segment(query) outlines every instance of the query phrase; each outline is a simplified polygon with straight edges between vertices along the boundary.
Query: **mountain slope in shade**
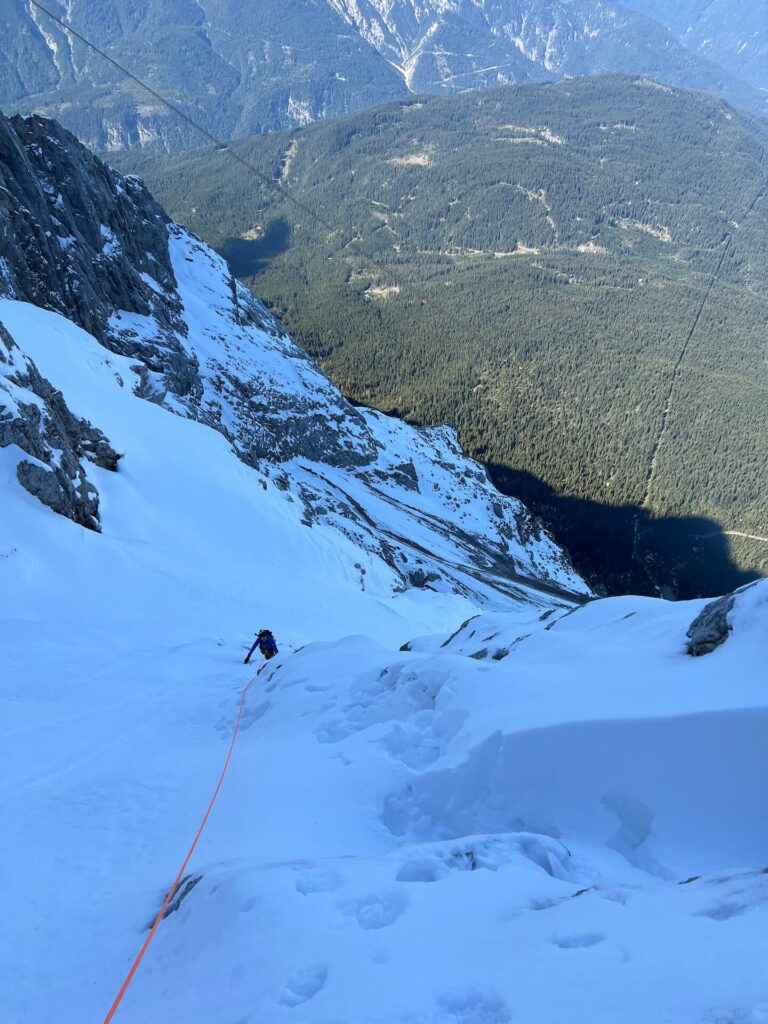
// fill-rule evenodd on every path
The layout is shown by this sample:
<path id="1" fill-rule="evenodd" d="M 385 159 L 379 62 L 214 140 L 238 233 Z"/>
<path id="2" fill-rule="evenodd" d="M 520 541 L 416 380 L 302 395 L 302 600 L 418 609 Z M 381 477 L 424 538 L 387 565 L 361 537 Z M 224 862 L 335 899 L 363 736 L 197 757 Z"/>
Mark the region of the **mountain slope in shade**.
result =
<path id="1" fill-rule="evenodd" d="M 337 117 L 410 92 L 462 91 L 504 84 L 610 72 L 644 75 L 672 85 L 712 92 L 753 111 L 766 113 L 768 100 L 757 88 L 683 46 L 664 25 L 624 6 L 591 0 L 567 3 L 556 0 L 430 0 L 416 4 L 411 0 L 270 0 L 244 5 L 225 0 L 153 0 L 138 6 L 129 0 L 109 0 L 97 6 L 50 1 L 53 12 L 220 138 L 230 139 Z M 136 148 L 156 150 L 187 149 L 202 142 L 197 132 L 31 4 L 0 0 L 0 107 L 8 113 L 33 111 L 57 118 L 97 150 Z"/>

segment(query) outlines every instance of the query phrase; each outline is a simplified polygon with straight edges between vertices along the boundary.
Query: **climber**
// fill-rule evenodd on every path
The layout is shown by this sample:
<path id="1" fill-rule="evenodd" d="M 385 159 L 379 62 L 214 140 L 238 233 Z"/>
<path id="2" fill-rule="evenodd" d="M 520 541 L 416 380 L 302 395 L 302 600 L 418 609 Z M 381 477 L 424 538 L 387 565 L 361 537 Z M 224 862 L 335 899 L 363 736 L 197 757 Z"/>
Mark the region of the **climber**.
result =
<path id="1" fill-rule="evenodd" d="M 262 629 L 258 633 L 254 642 L 244 660 L 245 665 L 249 663 L 250 659 L 256 648 L 258 646 L 260 652 L 267 661 L 279 653 L 275 639 L 271 631 L 267 629 Z"/>

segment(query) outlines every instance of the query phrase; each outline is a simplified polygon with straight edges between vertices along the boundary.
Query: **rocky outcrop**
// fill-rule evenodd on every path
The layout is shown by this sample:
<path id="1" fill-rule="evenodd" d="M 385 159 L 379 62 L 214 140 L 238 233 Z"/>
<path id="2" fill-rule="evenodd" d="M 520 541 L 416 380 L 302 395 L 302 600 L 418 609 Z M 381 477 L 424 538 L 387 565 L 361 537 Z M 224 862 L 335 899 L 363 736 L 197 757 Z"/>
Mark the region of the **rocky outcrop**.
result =
<path id="1" fill-rule="evenodd" d="M 4 119 L 0 114 L 0 294 L 57 311 L 86 330 L 111 351 L 134 359 L 142 396 L 212 426 L 229 438 L 247 463 L 298 457 L 350 466 L 370 463 L 377 453 L 359 414 L 349 406 L 248 290 L 238 284 L 224 262 L 187 231 L 173 224 L 137 177 L 123 176 L 105 165 L 56 123 L 40 117 Z M 286 387 L 272 379 L 253 358 L 253 329 L 268 336 L 310 388 Z M 207 290 L 220 315 L 215 319 L 188 316 L 183 302 L 200 300 Z M 193 274 L 182 296 L 171 249 L 178 264 L 193 264 Z M 203 352 L 197 343 L 199 333 L 208 334 Z"/>
<path id="2" fill-rule="evenodd" d="M 183 349 L 184 324 L 168 247 L 168 218 L 137 177 L 124 177 L 106 166 L 57 123 L 38 117 L 5 119 L 0 115 L 0 294 L 56 311 L 83 328 L 112 351 L 141 361 L 140 371 L 151 383 L 146 396 L 160 400 L 169 391 L 181 397 L 199 395 L 201 388 L 196 363 Z M 152 333 L 123 327 L 118 317 L 132 316 L 134 323 L 152 322 Z"/>
<path id="3" fill-rule="evenodd" d="M 108 168 L 57 123 L 38 117 L 0 119 L 0 259 L 5 265 L 4 293 L 46 308 L 55 309 L 105 343 L 110 344 L 109 318 L 116 309 L 157 317 L 167 328 L 175 328 L 179 309 L 173 301 L 174 278 L 169 258 L 166 231 L 167 217 L 137 178 L 124 178 Z"/>
<path id="4" fill-rule="evenodd" d="M 90 529 L 99 530 L 99 497 L 97 489 L 87 476 L 87 463 L 115 471 L 120 457 L 100 430 L 70 412 L 60 392 L 41 376 L 32 362 L 21 354 L 9 333 L 0 322 L 0 448 L 13 447 L 17 450 L 16 475 L 19 482 L 26 490 L 54 511 Z"/>
<path id="5" fill-rule="evenodd" d="M 710 653 L 725 642 L 733 631 L 731 615 L 742 595 L 758 586 L 761 581 L 754 581 L 729 594 L 708 603 L 692 623 L 687 632 L 687 653 L 692 656 L 700 656 Z"/>
<path id="6" fill-rule="evenodd" d="M 693 656 L 700 656 L 710 653 L 726 641 L 732 629 L 728 616 L 733 608 L 736 598 L 731 594 L 718 599 L 707 604 L 691 625 L 686 634 L 688 639 L 687 653 Z"/>

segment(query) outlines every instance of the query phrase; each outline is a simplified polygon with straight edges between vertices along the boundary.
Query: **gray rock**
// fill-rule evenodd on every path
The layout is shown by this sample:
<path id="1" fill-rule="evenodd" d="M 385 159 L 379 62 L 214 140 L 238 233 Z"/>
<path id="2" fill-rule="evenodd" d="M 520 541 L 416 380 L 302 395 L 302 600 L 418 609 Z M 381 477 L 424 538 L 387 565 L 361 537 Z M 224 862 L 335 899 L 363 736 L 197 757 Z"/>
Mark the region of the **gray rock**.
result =
<path id="1" fill-rule="evenodd" d="M 88 478 L 85 461 L 114 472 L 120 457 L 102 433 L 87 421 L 72 414 L 61 395 L 38 371 L 32 362 L 21 354 L 9 332 L 0 323 L 0 363 L 4 368 L 0 381 L 0 447 L 14 445 L 31 458 L 19 460 L 16 478 L 25 489 L 54 511 L 90 529 L 99 530 L 99 501 L 97 489 Z M 16 388 L 17 400 L 9 408 L 2 402 L 7 381 Z M 17 397 L 26 393 L 29 401 Z"/>
<path id="2" fill-rule="evenodd" d="M 0 116 L 0 257 L 5 263 L 5 289 L 19 299 L 58 311 L 105 343 L 109 342 L 107 321 L 115 309 L 159 317 L 172 326 L 175 281 L 168 251 L 166 223 L 169 219 L 136 177 L 124 178 L 111 170 L 55 122 L 34 116 L 25 119 L 17 116 L 9 119 Z M 170 292 L 164 300 L 140 275 L 144 274 L 156 281 L 159 289 Z"/>
<path id="3" fill-rule="evenodd" d="M 121 175 L 104 164 L 57 123 L 37 116 L 5 118 L 0 114 L 0 294 L 58 312 L 87 331 L 110 350 L 140 361 L 148 398 L 161 402 L 168 390 L 182 398 L 199 397 L 202 391 L 195 360 L 186 353 L 181 342 L 186 332 L 168 245 L 168 218 L 137 177 Z M 122 325 L 119 311 L 153 319 L 157 325 L 155 337 L 141 336 L 127 321 Z"/>
<path id="4" fill-rule="evenodd" d="M 735 599 L 734 595 L 730 594 L 707 604 L 691 625 L 686 634 L 688 638 L 687 653 L 693 656 L 700 656 L 710 653 L 726 641 L 732 629 L 728 616 L 734 605 Z"/>
<path id="5" fill-rule="evenodd" d="M 440 577 L 437 573 L 431 572 L 426 572 L 423 568 L 418 568 L 410 571 L 407 575 L 410 585 L 415 588 L 424 589 L 429 588 L 430 584 L 439 581 Z"/>

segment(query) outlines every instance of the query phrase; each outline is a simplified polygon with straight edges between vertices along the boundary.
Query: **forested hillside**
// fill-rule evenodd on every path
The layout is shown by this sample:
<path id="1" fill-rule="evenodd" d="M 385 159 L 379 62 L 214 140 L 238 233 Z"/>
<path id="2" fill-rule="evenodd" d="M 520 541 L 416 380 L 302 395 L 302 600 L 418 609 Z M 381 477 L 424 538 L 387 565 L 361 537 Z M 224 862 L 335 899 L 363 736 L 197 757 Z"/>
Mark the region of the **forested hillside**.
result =
<path id="1" fill-rule="evenodd" d="M 768 165 L 763 127 L 717 100 L 627 78 L 604 78 L 397 102 L 336 122 L 247 141 L 237 151 L 320 215 L 332 232 L 223 153 L 208 152 L 131 163 L 174 214 L 215 245 L 351 397 L 422 423 L 452 422 L 469 450 L 497 469 L 497 478 L 535 506 L 566 541 L 581 568 L 604 577 L 612 590 L 670 587 L 677 593 L 713 592 L 768 567 L 768 472 L 766 343 L 768 339 Z M 350 243 L 354 240 L 388 269 L 382 270 Z"/>

